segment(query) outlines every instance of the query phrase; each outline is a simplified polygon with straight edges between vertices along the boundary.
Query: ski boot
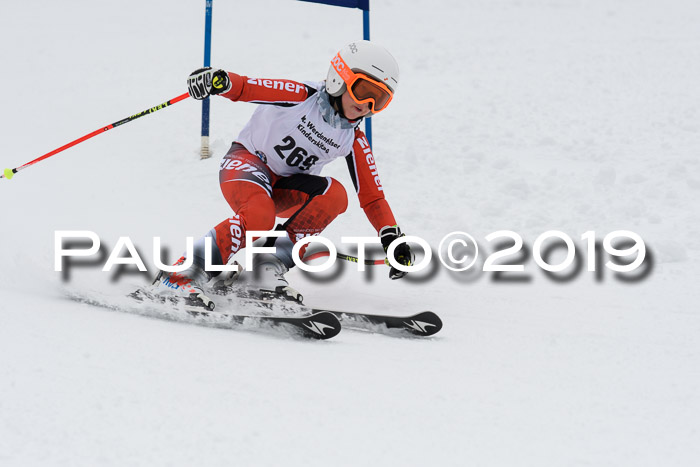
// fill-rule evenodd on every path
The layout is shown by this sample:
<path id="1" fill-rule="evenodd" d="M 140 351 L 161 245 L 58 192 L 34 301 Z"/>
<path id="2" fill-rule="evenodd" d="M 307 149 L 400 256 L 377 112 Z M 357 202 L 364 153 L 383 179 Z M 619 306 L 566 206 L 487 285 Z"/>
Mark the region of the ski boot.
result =
<path id="1" fill-rule="evenodd" d="M 167 302 L 177 305 L 184 304 L 184 309 L 190 313 L 207 312 L 214 310 L 215 304 L 204 292 L 201 284 L 208 282 L 211 277 L 208 273 L 194 263 L 191 267 L 179 273 L 160 271 L 150 287 L 138 290 L 131 294 L 131 297 L 141 301 L 148 299 L 154 301 Z M 182 264 L 183 258 L 175 264 Z"/>
<path id="2" fill-rule="evenodd" d="M 243 271 L 240 275 L 240 281 L 243 282 L 251 293 L 265 299 L 279 299 L 288 300 L 303 304 L 303 296 L 296 290 L 290 286 L 284 275 L 290 270 L 276 255 L 264 253 L 266 254 L 259 254 L 254 257 L 254 267 L 252 271 Z"/>

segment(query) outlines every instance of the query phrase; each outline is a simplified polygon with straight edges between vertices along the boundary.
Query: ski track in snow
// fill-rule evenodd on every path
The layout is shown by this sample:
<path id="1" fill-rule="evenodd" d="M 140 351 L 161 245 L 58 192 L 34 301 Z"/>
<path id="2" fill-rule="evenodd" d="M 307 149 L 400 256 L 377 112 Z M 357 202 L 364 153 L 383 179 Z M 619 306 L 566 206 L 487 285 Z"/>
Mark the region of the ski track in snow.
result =
<path id="1" fill-rule="evenodd" d="M 506 229 L 518 232 L 529 246 L 546 230 L 566 231 L 585 252 L 580 236 L 591 229 L 600 237 L 621 228 L 641 234 L 654 257 L 654 268 L 646 280 L 627 284 L 607 270 L 599 283 L 583 268 L 572 281 L 555 283 L 526 261 L 527 283 L 496 283 L 487 275 L 452 274 L 441 266 L 419 280 L 390 281 L 383 266 L 363 275 L 347 264 L 339 278 L 323 282 L 293 270 L 288 277 L 312 306 L 399 314 L 432 309 L 444 319 L 444 329 L 432 339 L 419 340 L 345 331 L 331 341 L 311 342 L 274 333 L 221 329 L 116 312 L 66 300 L 62 289 L 119 299 L 148 280 L 151 274 L 125 274 L 115 280 L 98 266 L 73 268 L 69 283 L 54 271 L 54 230 L 93 230 L 110 249 L 122 235 L 131 237 L 152 271 L 152 237 L 160 236 L 172 259 L 183 249 L 185 236 L 200 236 L 230 213 L 218 187 L 218 162 L 255 107 L 251 104 L 212 101 L 212 159 L 198 160 L 200 105 L 190 99 L 98 136 L 1 182 L 0 284 L 0 465 L 505 465 L 691 466 L 700 455 L 700 355 L 699 334 L 700 176 L 699 6 L 693 1 L 438 1 L 430 5 L 412 1 L 372 2 L 372 38 L 393 52 L 401 68 L 401 85 L 390 108 L 374 119 L 374 148 L 384 188 L 402 229 L 437 246 L 444 234 L 458 230 L 469 232 L 485 247 L 488 233 Z M 17 166 L 89 132 L 183 93 L 187 74 L 201 64 L 203 11 L 200 2 L 124 1 L 118 5 L 74 0 L 59 3 L 44 1 L 6 4 L 0 19 L 3 147 L 1 168 Z M 212 64 L 250 76 L 314 80 L 324 78 L 330 58 L 342 45 L 359 37 L 361 13 L 347 9 L 280 0 L 216 3 Z M 349 209 L 323 233 L 328 239 L 374 234 L 353 193 L 345 164 L 340 160 L 323 172 L 340 180 L 349 192 Z"/>

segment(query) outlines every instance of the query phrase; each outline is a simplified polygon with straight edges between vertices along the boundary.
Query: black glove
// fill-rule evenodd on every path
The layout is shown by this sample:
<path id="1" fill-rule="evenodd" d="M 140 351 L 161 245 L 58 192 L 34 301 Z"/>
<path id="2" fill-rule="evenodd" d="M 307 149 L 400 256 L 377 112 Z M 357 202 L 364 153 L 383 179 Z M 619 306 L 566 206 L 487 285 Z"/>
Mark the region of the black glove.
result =
<path id="1" fill-rule="evenodd" d="M 188 89 L 190 96 L 197 100 L 201 100 L 205 99 L 211 95 L 215 95 L 227 92 L 231 89 L 231 83 L 226 71 L 209 67 L 198 69 L 191 73 L 188 79 Z"/>
<path id="2" fill-rule="evenodd" d="M 397 263 L 406 266 L 412 266 L 415 260 L 414 255 L 407 243 L 402 243 L 394 249 L 394 258 Z M 395 226 L 386 226 L 381 229 L 379 233 L 384 250 L 386 252 L 393 241 L 404 235 L 401 232 L 398 226 L 394 225 Z M 389 275 L 391 279 L 398 279 L 404 277 L 408 272 L 400 271 L 392 266 Z"/>

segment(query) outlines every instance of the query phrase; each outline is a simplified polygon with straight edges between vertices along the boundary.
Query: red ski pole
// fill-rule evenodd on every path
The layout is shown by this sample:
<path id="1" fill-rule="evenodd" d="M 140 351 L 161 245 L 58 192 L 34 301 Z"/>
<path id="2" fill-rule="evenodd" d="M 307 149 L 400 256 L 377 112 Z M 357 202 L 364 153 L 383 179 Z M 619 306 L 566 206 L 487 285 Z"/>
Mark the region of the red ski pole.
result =
<path id="1" fill-rule="evenodd" d="M 16 168 L 12 169 L 6 168 L 0 177 L 10 179 L 18 172 L 39 162 L 65 150 L 97 135 L 146 115 L 150 114 L 183 100 L 190 96 L 187 92 L 161 104 L 126 118 L 94 131 L 46 154 Z"/>

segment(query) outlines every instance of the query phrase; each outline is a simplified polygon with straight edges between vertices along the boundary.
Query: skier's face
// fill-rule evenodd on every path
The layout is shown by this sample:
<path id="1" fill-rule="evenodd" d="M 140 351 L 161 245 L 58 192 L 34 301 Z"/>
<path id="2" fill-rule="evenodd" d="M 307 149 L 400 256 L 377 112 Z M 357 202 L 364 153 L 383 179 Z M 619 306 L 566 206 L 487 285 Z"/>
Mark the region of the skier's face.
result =
<path id="1" fill-rule="evenodd" d="M 342 94 L 341 100 L 344 114 L 348 120 L 356 120 L 360 118 L 365 116 L 370 113 L 370 103 L 358 104 L 354 101 L 347 91 Z"/>

